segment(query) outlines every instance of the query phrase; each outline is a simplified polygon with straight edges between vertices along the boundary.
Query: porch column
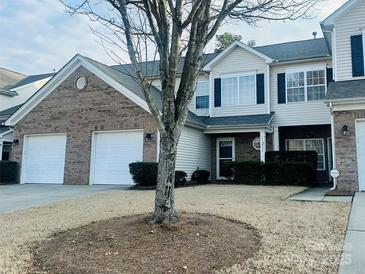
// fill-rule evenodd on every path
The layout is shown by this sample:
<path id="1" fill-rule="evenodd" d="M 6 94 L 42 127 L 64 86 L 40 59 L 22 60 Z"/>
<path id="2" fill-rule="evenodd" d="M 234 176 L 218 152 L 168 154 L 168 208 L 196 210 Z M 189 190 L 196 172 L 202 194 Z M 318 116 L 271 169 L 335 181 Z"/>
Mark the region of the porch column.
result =
<path id="1" fill-rule="evenodd" d="M 273 132 L 273 151 L 278 151 L 280 150 L 279 139 L 279 129 L 278 127 L 274 127 Z"/>
<path id="2" fill-rule="evenodd" d="M 2 159 L 3 146 L 3 142 L 1 139 L 0 141 L 0 162 Z"/>
<path id="3" fill-rule="evenodd" d="M 260 160 L 261 162 L 265 162 L 266 145 L 266 131 L 264 130 L 262 131 L 260 131 Z"/>

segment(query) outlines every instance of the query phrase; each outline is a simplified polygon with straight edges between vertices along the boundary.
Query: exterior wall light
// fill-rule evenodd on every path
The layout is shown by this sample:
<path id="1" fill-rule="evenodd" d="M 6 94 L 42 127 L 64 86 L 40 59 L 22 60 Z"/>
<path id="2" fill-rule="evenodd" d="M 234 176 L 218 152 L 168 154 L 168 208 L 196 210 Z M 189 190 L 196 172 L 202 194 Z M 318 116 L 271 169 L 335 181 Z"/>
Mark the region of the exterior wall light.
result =
<path id="1" fill-rule="evenodd" d="M 346 125 L 345 124 L 342 128 L 342 134 L 343 136 L 347 136 L 349 132 L 348 131 L 348 126 Z"/>
<path id="2" fill-rule="evenodd" d="M 145 136 L 145 140 L 147 141 L 151 141 L 153 138 L 153 134 L 151 133 L 146 133 Z"/>

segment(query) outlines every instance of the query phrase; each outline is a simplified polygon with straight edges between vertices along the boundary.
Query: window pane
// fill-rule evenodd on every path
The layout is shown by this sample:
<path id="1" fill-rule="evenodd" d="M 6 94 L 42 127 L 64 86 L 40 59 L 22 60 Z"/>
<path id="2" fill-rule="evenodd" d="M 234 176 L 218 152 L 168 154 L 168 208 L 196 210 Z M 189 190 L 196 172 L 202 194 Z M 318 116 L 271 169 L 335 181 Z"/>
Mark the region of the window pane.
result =
<path id="1" fill-rule="evenodd" d="M 287 92 L 288 102 L 300 102 L 305 101 L 304 77 L 304 72 L 297 72 L 293 73 L 287 73 Z"/>
<path id="2" fill-rule="evenodd" d="M 245 76 L 239 77 L 239 104 L 246 105 L 251 105 L 256 104 L 256 96 L 255 79 L 255 75 L 251 75 L 249 76 Z"/>
<path id="3" fill-rule="evenodd" d="M 196 109 L 200 109 L 209 108 L 209 96 L 196 96 Z"/>
<path id="4" fill-rule="evenodd" d="M 232 154 L 233 156 L 232 149 L 233 145 L 232 141 L 221 141 L 219 144 L 219 158 L 228 159 L 232 159 Z"/>
<path id="5" fill-rule="evenodd" d="M 288 102 L 300 102 L 305 101 L 305 89 L 303 88 L 288 88 L 287 93 Z"/>
<path id="6" fill-rule="evenodd" d="M 315 86 L 313 87 L 308 87 L 307 92 L 308 92 L 307 97 L 308 95 L 308 101 L 319 100 L 321 100 L 325 98 L 325 86 Z"/>
<path id="7" fill-rule="evenodd" d="M 230 78 L 223 78 L 222 81 L 222 105 L 236 105 L 238 102 L 237 103 L 238 86 L 237 81 L 237 77 L 234 77 Z"/>
<path id="8" fill-rule="evenodd" d="M 318 169 L 322 170 L 325 169 L 324 156 L 324 149 L 322 140 L 305 140 L 305 150 L 308 151 L 316 151 L 318 155 L 317 154 L 318 160 Z"/>
<path id="9" fill-rule="evenodd" d="M 303 151 L 304 149 L 304 145 L 303 140 L 287 140 L 287 150 L 292 151 Z"/>
<path id="10" fill-rule="evenodd" d="M 205 96 L 209 95 L 209 82 L 207 81 L 198 81 L 196 84 L 196 88 L 195 93 L 196 91 L 196 96 Z"/>

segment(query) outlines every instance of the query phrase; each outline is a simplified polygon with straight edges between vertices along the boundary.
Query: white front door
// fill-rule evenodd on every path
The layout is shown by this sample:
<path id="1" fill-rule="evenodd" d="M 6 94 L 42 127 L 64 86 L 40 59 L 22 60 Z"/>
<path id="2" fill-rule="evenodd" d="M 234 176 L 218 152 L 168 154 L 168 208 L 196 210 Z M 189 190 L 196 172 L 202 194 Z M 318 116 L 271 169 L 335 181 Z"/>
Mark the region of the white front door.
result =
<path id="1" fill-rule="evenodd" d="M 356 124 L 356 128 L 357 156 L 358 176 L 359 183 L 359 187 L 360 191 L 365 191 L 365 121 L 357 121 Z"/>
<path id="2" fill-rule="evenodd" d="M 120 131 L 100 132 L 96 132 L 93 134 L 90 176 L 90 184 L 111 184 L 132 185 L 133 181 L 129 172 L 129 166 L 130 162 L 143 161 L 143 140 L 144 142 L 143 130 L 134 130 L 132 131 Z"/>
<path id="3" fill-rule="evenodd" d="M 223 179 L 228 177 L 231 176 L 230 172 L 229 170 L 225 170 L 223 164 L 221 163 L 228 161 L 234 161 L 235 159 L 235 143 L 234 138 L 219 138 L 218 137 L 216 146 L 217 158 L 217 179 Z"/>
<path id="4" fill-rule="evenodd" d="M 21 183 L 33 183 L 56 184 L 63 184 L 65 159 L 66 143 L 67 138 L 66 134 L 57 134 L 53 135 L 39 135 L 25 136 L 24 140 L 22 164 L 22 168 Z"/>

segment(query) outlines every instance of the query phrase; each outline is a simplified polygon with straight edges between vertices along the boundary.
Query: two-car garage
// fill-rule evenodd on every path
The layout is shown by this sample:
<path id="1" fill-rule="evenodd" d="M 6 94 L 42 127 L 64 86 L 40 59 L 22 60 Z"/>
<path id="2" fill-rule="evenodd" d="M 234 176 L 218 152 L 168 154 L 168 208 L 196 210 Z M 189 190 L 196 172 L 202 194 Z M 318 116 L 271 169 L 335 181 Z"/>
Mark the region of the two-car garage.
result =
<path id="1" fill-rule="evenodd" d="M 90 173 L 89 184 L 114 184 L 129 185 L 134 184 L 129 173 L 129 162 L 143 161 L 143 130 L 127 130 L 125 131 L 119 131 L 93 132 L 91 140 Z M 63 184 L 64 182 L 67 142 L 67 134 L 52 134 L 50 135 L 28 135 L 24 137 L 24 143 L 21 179 L 21 183 Z"/>

